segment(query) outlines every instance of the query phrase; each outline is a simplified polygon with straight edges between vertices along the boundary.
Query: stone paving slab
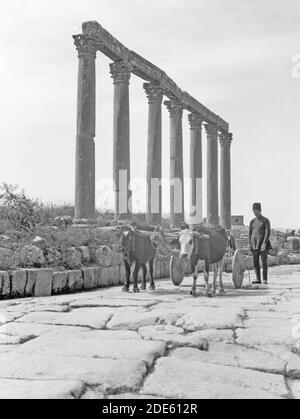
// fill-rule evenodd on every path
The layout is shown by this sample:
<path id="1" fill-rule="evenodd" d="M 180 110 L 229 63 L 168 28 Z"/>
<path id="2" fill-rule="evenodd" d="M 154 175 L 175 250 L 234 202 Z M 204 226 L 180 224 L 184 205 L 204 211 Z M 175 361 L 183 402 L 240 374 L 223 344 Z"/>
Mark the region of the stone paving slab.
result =
<path id="1" fill-rule="evenodd" d="M 0 379 L 0 399 L 70 399 L 79 398 L 84 388 L 84 383 L 79 381 L 71 381 L 67 380 L 63 381 L 55 380 L 36 380 L 30 381 L 26 380 L 6 379 Z"/>
<path id="2" fill-rule="evenodd" d="M 236 332 L 237 337 L 236 342 L 239 344 L 247 346 L 279 345 L 280 346 L 285 347 L 291 350 L 295 347 L 296 343 L 296 339 L 293 338 L 292 333 L 292 324 L 290 325 L 277 327 L 277 323 L 276 320 L 272 327 L 254 327 L 246 329 L 238 329 Z"/>
<path id="3" fill-rule="evenodd" d="M 184 347 L 192 347 L 204 350 L 208 350 L 209 343 L 200 333 L 200 335 L 196 332 L 187 335 L 183 335 L 184 330 L 180 328 L 169 326 L 163 326 L 153 326 L 143 327 L 139 329 L 139 333 L 145 340 L 156 341 L 161 341 L 166 343 L 169 348 Z"/>
<path id="4" fill-rule="evenodd" d="M 6 313 L 20 313 L 23 315 L 33 312 L 45 311 L 48 312 L 69 312 L 70 308 L 66 305 L 46 304 L 37 304 L 31 303 L 33 304 L 25 304 L 18 306 L 7 307 Z"/>
<path id="5" fill-rule="evenodd" d="M 60 313 L 42 312 L 30 313 L 17 320 L 20 322 L 31 323 L 40 323 L 62 325 L 68 325 L 81 326 L 93 328 L 98 329 L 103 329 L 106 325 L 109 320 L 113 315 L 115 311 L 111 308 L 91 308 L 87 310 L 81 309 L 74 310 L 68 313 Z"/>
<path id="6" fill-rule="evenodd" d="M 43 380 L 62 380 L 66 381 L 71 380 L 81 381 L 88 385 L 100 385 L 105 391 L 109 390 L 115 392 L 120 389 L 134 390 L 139 388 L 147 370 L 145 363 L 128 359 L 126 361 L 109 359 L 99 359 L 80 357 L 68 357 L 52 355 L 31 355 L 13 352 L 8 354 L 2 354 L 0 358 L 0 379 L 39 380 L 43 377 Z"/>
<path id="7" fill-rule="evenodd" d="M 79 357 L 113 359 L 130 360 L 142 361 L 146 363 L 148 367 L 151 367 L 155 359 L 164 355 L 166 350 L 166 345 L 162 342 L 147 342 L 141 339 L 137 335 L 133 333 L 133 339 L 129 335 L 124 338 L 125 333 L 129 334 L 131 332 L 120 332 L 121 338 L 118 338 L 118 333 L 103 331 L 99 333 L 94 331 L 86 332 L 73 332 L 65 333 L 62 339 L 62 334 L 49 334 L 38 338 L 27 344 L 20 347 L 18 351 L 30 355 L 56 355 L 70 357 Z M 85 344 L 88 340 L 89 344 Z"/>
<path id="8" fill-rule="evenodd" d="M 181 327 L 188 331 L 194 331 L 204 329 L 209 329 L 213 328 L 218 329 L 231 329 L 243 326 L 242 319 L 245 313 L 242 307 L 224 309 L 209 307 L 191 307 L 186 314 L 182 317 L 176 322 L 176 326 Z"/>
<path id="9" fill-rule="evenodd" d="M 292 324 L 292 319 L 282 319 L 266 318 L 262 318 L 258 319 L 252 318 L 253 319 L 248 319 L 244 321 L 244 327 L 247 329 L 260 327 L 258 328 L 270 328 L 274 327 L 274 323 L 276 323 L 276 327 L 281 328 L 290 328 L 291 330 Z"/>
<path id="10" fill-rule="evenodd" d="M 215 344 L 210 345 L 209 352 L 205 352 L 193 349 L 185 348 L 176 349 L 172 354 L 172 356 L 183 360 L 187 359 L 201 362 L 226 366 L 230 366 L 240 368 L 250 369 L 273 374 L 279 374 L 284 375 L 285 371 L 286 362 L 272 354 L 265 353 L 257 349 L 247 348 L 238 345 L 230 344 Z"/>
<path id="11" fill-rule="evenodd" d="M 185 399 L 189 398 L 204 399 L 239 399 L 243 398 L 250 399 L 274 399 L 287 397 L 288 393 L 284 378 L 279 375 L 262 373 L 255 371 L 201 362 L 188 359 L 184 360 L 173 357 L 158 360 L 154 372 L 145 382 L 141 392 L 143 394 L 163 395 L 163 397 Z"/>
<path id="12" fill-rule="evenodd" d="M 21 323 L 13 322 L 0 327 L 0 333 L 6 335 L 16 336 L 16 337 L 20 338 L 24 335 L 33 335 L 36 337 L 49 333 L 61 334 L 62 335 L 65 333 L 69 333 L 73 331 L 77 333 L 81 331 L 85 331 L 87 328 L 80 327 L 60 325 L 58 326 L 54 324 L 30 323 Z"/>
<path id="13" fill-rule="evenodd" d="M 108 329 L 121 330 L 137 330 L 141 327 L 149 325 L 155 325 L 159 320 L 159 315 L 143 309 L 137 308 L 127 307 L 129 308 L 124 308 L 117 310 L 110 321 L 108 322 L 107 327 Z"/>

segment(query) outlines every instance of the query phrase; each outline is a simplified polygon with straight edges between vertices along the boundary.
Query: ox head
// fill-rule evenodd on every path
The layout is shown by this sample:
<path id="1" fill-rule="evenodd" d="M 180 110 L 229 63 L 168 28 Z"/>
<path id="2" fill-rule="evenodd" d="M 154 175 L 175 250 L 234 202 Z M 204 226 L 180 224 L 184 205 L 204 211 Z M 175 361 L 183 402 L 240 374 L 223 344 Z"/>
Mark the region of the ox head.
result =
<path id="1" fill-rule="evenodd" d="M 180 245 L 180 258 L 184 260 L 186 260 L 190 258 L 192 254 L 195 247 L 195 242 L 197 237 L 200 237 L 200 234 L 194 231 L 188 230 L 183 230 L 180 235 L 179 241 Z"/>
<path id="2" fill-rule="evenodd" d="M 120 247 L 121 247 L 123 251 L 127 251 L 131 249 L 133 245 L 133 228 L 127 226 L 125 227 L 118 228 L 117 233 L 119 240 Z"/>

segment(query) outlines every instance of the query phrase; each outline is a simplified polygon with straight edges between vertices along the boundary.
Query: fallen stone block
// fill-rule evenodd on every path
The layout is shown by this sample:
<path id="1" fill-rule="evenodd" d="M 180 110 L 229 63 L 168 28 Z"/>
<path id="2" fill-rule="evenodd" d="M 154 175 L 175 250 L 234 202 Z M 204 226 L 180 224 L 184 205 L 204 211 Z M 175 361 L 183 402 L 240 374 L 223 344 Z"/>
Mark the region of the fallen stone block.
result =
<path id="1" fill-rule="evenodd" d="M 79 249 L 78 250 L 81 254 L 81 258 L 83 263 L 89 263 L 91 260 L 91 256 L 89 248 L 86 246 L 81 246 L 77 248 Z"/>
<path id="2" fill-rule="evenodd" d="M 20 266 L 25 267 L 40 267 L 45 264 L 45 259 L 42 251 L 39 247 L 32 245 L 26 245 L 21 249 L 20 254 Z"/>
<path id="3" fill-rule="evenodd" d="M 111 248 L 108 246 L 101 246 L 100 248 L 96 250 L 95 255 L 95 262 L 102 267 L 110 267 L 112 264 L 113 254 Z"/>
<path id="4" fill-rule="evenodd" d="M 81 291 L 83 290 L 83 286 L 84 284 L 82 272 L 81 270 L 76 270 L 72 271 L 68 271 L 68 277 L 67 288 L 68 292 L 72 292 Z"/>
<path id="5" fill-rule="evenodd" d="M 64 271 L 60 272 L 55 272 L 53 273 L 52 282 L 52 295 L 55 295 L 60 294 L 67 290 L 68 278 L 68 273 Z"/>
<path id="6" fill-rule="evenodd" d="M 27 272 L 27 284 L 31 284 L 32 295 L 36 297 L 51 296 L 52 288 L 52 277 L 53 271 L 50 269 L 28 269 Z"/>
<path id="7" fill-rule="evenodd" d="M 8 272 L 4 271 L 0 271 L 0 298 L 7 297 L 11 296 L 10 295 L 11 289 L 10 278 Z"/>
<path id="8" fill-rule="evenodd" d="M 80 267 L 82 262 L 82 259 L 80 251 L 73 247 L 72 247 L 67 250 L 64 259 L 64 265 L 71 269 L 75 269 Z"/>
<path id="9" fill-rule="evenodd" d="M 27 281 L 27 277 L 26 270 L 17 270 L 15 271 L 9 271 L 10 280 L 11 286 L 11 294 L 10 292 L 11 297 L 23 297 L 25 294 L 26 285 Z"/>

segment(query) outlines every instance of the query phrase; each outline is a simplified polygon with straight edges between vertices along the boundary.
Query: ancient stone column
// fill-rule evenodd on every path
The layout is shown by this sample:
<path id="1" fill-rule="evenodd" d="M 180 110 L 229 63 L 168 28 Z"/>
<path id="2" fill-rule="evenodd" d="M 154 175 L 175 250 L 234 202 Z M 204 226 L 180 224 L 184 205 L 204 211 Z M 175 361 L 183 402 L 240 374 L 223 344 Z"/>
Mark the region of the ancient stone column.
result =
<path id="1" fill-rule="evenodd" d="M 227 229 L 231 229 L 231 153 L 232 133 L 221 133 L 219 139 L 221 148 L 220 175 L 220 223 L 223 228 Z"/>
<path id="2" fill-rule="evenodd" d="M 157 225 L 161 223 L 162 211 L 162 190 L 161 186 L 162 172 L 162 105 L 163 93 L 159 87 L 152 83 L 145 83 L 144 86 L 145 91 L 148 98 L 149 107 L 148 120 L 148 142 L 147 165 L 147 224 Z"/>
<path id="3" fill-rule="evenodd" d="M 205 126 L 207 134 L 207 220 L 210 225 L 214 226 L 219 225 L 219 208 L 218 185 L 218 129 L 216 125 L 210 124 L 206 124 Z"/>
<path id="4" fill-rule="evenodd" d="M 200 114 L 194 112 L 188 115 L 191 130 L 190 145 L 190 212 L 190 224 L 195 225 L 199 224 L 203 222 L 203 209 L 202 186 L 202 129 L 203 119 Z"/>
<path id="5" fill-rule="evenodd" d="M 183 145 L 182 126 L 183 106 L 180 101 L 173 100 L 164 102 L 170 113 L 170 187 L 170 223 L 171 227 L 178 227 L 184 220 L 184 187 L 183 164 Z"/>
<path id="6" fill-rule="evenodd" d="M 113 133 L 113 175 L 115 195 L 115 209 L 116 217 L 131 218 L 131 192 L 129 188 L 130 180 L 130 130 L 129 83 L 131 75 L 131 67 L 130 63 L 122 61 L 118 61 L 110 64 L 110 69 L 114 84 L 114 110 Z"/>
<path id="7" fill-rule="evenodd" d="M 74 39 L 78 54 L 79 59 L 78 78 L 77 113 L 76 161 L 75 192 L 75 218 L 79 220 L 85 219 L 90 220 L 95 219 L 95 145 L 94 141 L 95 133 L 95 86 L 96 82 L 95 75 L 95 61 L 97 48 L 93 39 L 87 35 L 75 35 Z"/>

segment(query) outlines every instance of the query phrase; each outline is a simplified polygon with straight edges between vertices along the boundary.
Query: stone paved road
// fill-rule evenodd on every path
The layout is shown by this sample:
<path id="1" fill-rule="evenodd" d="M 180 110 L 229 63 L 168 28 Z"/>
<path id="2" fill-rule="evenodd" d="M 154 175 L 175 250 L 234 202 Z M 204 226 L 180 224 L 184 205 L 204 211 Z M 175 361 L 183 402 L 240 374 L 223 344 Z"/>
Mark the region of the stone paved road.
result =
<path id="1" fill-rule="evenodd" d="M 189 295 L 191 279 L 186 277 L 182 287 L 176 289 L 167 281 L 159 281 L 155 292 L 143 292 L 139 294 L 122 294 L 120 288 L 103 289 L 94 292 L 38 299 L 13 300 L 0 302 L 0 389 L 0 397 L 43 398 L 244 398 L 300 398 L 300 266 L 272 268 L 271 273 L 271 284 L 269 288 L 233 290 L 230 275 L 225 275 L 226 295 L 208 299 L 203 296 L 204 288 L 199 288 L 200 296 L 195 299 Z"/>

